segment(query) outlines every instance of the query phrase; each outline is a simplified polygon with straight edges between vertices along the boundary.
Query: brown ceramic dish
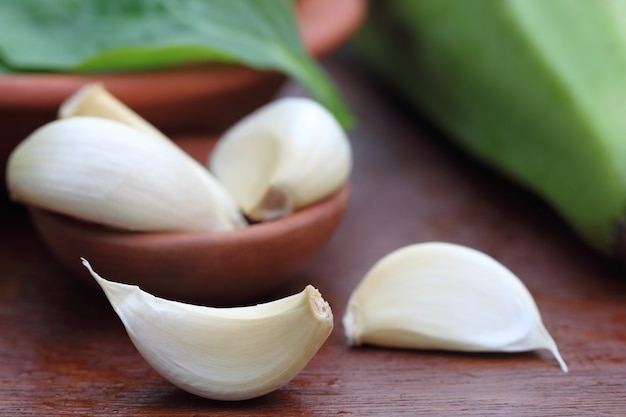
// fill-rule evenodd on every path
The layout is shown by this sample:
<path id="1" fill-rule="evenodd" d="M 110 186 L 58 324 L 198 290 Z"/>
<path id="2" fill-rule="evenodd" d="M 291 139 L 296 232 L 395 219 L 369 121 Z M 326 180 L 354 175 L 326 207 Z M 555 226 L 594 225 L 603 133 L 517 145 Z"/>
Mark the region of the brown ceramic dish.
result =
<path id="1" fill-rule="evenodd" d="M 129 233 L 116 231 L 36 208 L 30 208 L 31 218 L 41 238 L 55 257 L 70 271 L 91 283 L 96 283 L 82 265 L 79 257 L 87 259 L 98 273 L 111 280 L 139 285 L 143 289 L 154 294 L 171 299 L 217 305 L 241 304 L 267 296 L 302 270 L 332 235 L 344 212 L 349 198 L 349 188 L 347 184 L 326 200 L 301 210 L 283 219 L 251 225 L 247 228 L 233 231 L 209 233 Z M 210 142 L 194 140 L 182 141 L 181 145 L 198 160 L 204 161 L 211 147 Z"/>
<path id="2" fill-rule="evenodd" d="M 53 74 L 24 74 L 0 76 L 0 177 L 4 178 L 6 159 L 17 143 L 41 125 L 54 119 L 60 103 L 85 83 L 101 80 L 110 92 L 157 127 L 169 134 L 182 131 L 191 132 L 219 132 L 249 112 L 270 100 L 275 94 L 285 78 L 277 73 L 258 71 L 238 66 L 204 65 L 195 67 L 136 73 L 124 73 L 101 75 Z M 366 10 L 366 0 L 298 0 L 298 21 L 304 45 L 313 56 L 321 57 L 339 46 L 353 34 L 363 20 Z"/>

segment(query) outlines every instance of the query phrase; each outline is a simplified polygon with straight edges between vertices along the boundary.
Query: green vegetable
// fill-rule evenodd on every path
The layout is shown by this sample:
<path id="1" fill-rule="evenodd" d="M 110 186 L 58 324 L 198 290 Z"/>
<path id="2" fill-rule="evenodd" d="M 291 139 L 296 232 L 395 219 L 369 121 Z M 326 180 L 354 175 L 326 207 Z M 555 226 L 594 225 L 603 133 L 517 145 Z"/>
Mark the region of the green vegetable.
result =
<path id="1" fill-rule="evenodd" d="M 549 202 L 586 241 L 606 254 L 622 257 L 626 254 L 624 221 L 626 213 L 626 33 L 624 22 L 626 2 L 603 0 L 397 0 L 377 2 L 359 42 L 359 51 L 376 71 L 403 94 L 416 109 L 429 117 L 471 154 L 528 187 Z"/>
<path id="2" fill-rule="evenodd" d="M 321 68 L 305 51 L 299 39 L 292 0 L 52 0 L 0 0 L 0 72 L 44 71 L 65 72 L 100 72 L 141 70 L 168 67 L 191 62 L 239 63 L 254 68 L 280 71 L 292 77 L 308 89 L 312 96 L 328 108 L 341 122 L 344 127 L 352 125 L 352 115 L 338 92 Z"/>

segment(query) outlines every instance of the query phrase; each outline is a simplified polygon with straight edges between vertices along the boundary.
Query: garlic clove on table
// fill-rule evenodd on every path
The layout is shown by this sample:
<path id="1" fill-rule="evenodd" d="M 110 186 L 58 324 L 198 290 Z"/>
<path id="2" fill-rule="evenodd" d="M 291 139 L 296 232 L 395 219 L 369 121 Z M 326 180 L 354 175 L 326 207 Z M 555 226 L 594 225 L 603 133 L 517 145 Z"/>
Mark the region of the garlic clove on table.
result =
<path id="1" fill-rule="evenodd" d="M 351 295 L 343 319 L 344 330 L 349 343 L 356 346 L 366 344 L 397 348 L 435 349 L 463 351 L 494 351 L 511 352 L 547 349 L 553 354 L 564 372 L 568 369 L 559 352 L 556 344 L 543 324 L 537 307 L 529 291 L 515 275 L 496 260 L 481 252 L 461 245 L 439 242 L 430 242 L 411 245 L 397 250 L 384 257 L 374 265 Z"/>
<path id="2" fill-rule="evenodd" d="M 222 135 L 212 153 L 208 163 L 210 169 L 231 193 L 249 219 L 258 221 L 269 220 L 285 216 L 300 208 L 321 200 L 336 191 L 348 178 L 352 163 L 351 148 L 346 134 L 331 113 L 318 103 L 309 98 L 281 98 L 262 107 L 244 118 Z"/>
<path id="3" fill-rule="evenodd" d="M 267 303 L 250 306 L 226 308 L 205 307 L 162 299 L 145 292 L 135 286 L 108 281 L 95 273 L 87 261 L 83 259 L 83 263 L 102 288 L 125 327 L 131 340 L 139 352 L 154 369 L 173 384 L 186 391 L 207 398 L 221 400 L 244 400 L 264 395 L 285 385 L 303 369 L 329 336 L 333 327 L 333 317 L 330 307 L 317 290 L 309 285 L 300 293 Z"/>
<path id="4" fill-rule="evenodd" d="M 14 200 L 88 221 L 122 229 L 138 231 L 185 231 L 196 232 L 234 229 L 246 224 L 234 202 L 224 203 L 227 193 L 205 168 L 182 151 L 173 151 L 174 147 L 163 140 L 155 140 L 152 135 L 118 122 L 96 117 L 73 117 L 52 122 L 39 128 L 17 146 L 9 157 L 7 165 L 7 187 Z"/>

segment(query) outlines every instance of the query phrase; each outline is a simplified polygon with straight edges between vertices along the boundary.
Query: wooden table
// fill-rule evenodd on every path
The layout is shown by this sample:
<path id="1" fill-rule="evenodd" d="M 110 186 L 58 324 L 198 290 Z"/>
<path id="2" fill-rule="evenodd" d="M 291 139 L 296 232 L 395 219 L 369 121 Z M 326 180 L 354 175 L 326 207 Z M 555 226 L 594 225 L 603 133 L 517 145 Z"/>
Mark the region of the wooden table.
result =
<path id="1" fill-rule="evenodd" d="M 332 240 L 306 270 L 276 296 L 297 292 L 309 281 L 318 287 L 334 309 L 336 327 L 325 345 L 304 370 L 284 388 L 259 399 L 233 403 L 209 401 L 187 394 L 166 382 L 141 359 L 102 293 L 67 274 L 47 252 L 36 236 L 22 207 L 6 202 L 1 203 L 0 288 L 0 416 L 50 416 L 73 415 L 108 416 L 403 416 L 497 415 L 528 416 L 626 415 L 626 273 L 588 248 L 575 237 L 550 208 L 530 194 L 464 156 L 441 137 L 414 118 L 371 81 L 354 63 L 336 55 L 324 63 L 346 94 L 361 123 L 351 134 L 355 160 L 350 208 Z M 536 299 L 546 326 L 556 341 L 571 371 L 563 374 L 550 354 L 541 351 L 517 354 L 475 354 L 346 347 L 341 320 L 349 294 L 374 262 L 389 252 L 407 244 L 433 240 L 455 242 L 483 250 L 505 264 L 523 280 Z M 299 94 L 299 90 L 291 85 L 283 94 Z"/>

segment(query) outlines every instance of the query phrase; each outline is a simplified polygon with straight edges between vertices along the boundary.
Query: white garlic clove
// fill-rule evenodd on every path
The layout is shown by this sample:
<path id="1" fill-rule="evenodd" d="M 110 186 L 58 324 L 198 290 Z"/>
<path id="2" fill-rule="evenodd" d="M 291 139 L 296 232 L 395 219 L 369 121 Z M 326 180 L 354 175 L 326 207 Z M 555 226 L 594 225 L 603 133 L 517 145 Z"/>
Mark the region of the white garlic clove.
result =
<path id="1" fill-rule="evenodd" d="M 567 372 L 567 367 L 561 356 L 553 339 L 543 325 L 538 309 L 529 291 L 513 273 L 494 259 L 479 251 L 459 245 L 440 242 L 430 242 L 407 246 L 389 254 L 376 263 L 351 295 L 343 320 L 346 337 L 351 345 L 371 344 L 386 347 L 466 351 L 494 351 L 511 352 L 547 349 L 554 355 L 563 371 Z"/>
<path id="2" fill-rule="evenodd" d="M 63 119 L 73 117 L 98 117 L 119 122 L 142 131 L 161 141 L 166 145 L 171 147 L 173 153 L 183 153 L 185 158 L 188 158 L 187 154 L 158 129 L 109 92 L 102 83 L 90 83 L 80 88 L 62 103 L 59 109 L 58 116 Z M 198 176 L 204 179 L 207 187 L 210 191 L 218 206 L 222 208 L 222 213 L 228 217 L 228 221 L 236 227 L 243 227 L 247 224 L 236 203 L 232 197 L 204 166 L 195 162 L 189 165 L 198 172 Z"/>
<path id="3" fill-rule="evenodd" d="M 58 117 L 62 119 L 79 116 L 98 117 L 116 121 L 138 129 L 170 142 L 170 140 L 160 131 L 114 96 L 99 82 L 84 85 L 62 103 L 58 112 Z"/>
<path id="4" fill-rule="evenodd" d="M 123 229 L 139 231 L 200 231 L 229 230 L 243 225 L 244 221 L 234 202 L 224 204 L 225 191 L 206 169 L 182 151 L 173 152 L 173 146 L 139 130 L 117 122 L 95 117 L 73 117 L 52 122 L 39 128 L 17 146 L 11 154 L 7 164 L 7 185 L 12 198 L 21 202 L 81 219 Z"/>
<path id="5" fill-rule="evenodd" d="M 248 217 L 254 220 L 268 220 L 285 216 L 298 209 L 321 200 L 336 191 L 348 178 L 352 163 L 351 148 L 348 138 L 335 118 L 322 106 L 313 100 L 305 98 L 282 98 L 260 108 L 237 123 L 220 138 L 209 160 L 209 168 L 230 192 Z"/>
<path id="6" fill-rule="evenodd" d="M 173 384 L 186 391 L 207 398 L 221 400 L 242 400 L 261 396 L 284 386 L 303 369 L 329 336 L 333 327 L 332 310 L 317 290 L 309 285 L 300 293 L 267 303 L 253 306 L 226 308 L 204 307 L 157 298 L 134 286 L 108 281 L 95 273 L 87 261 L 82 261 L 102 288 L 124 325 L 131 340 L 139 352 L 154 369 Z"/>

